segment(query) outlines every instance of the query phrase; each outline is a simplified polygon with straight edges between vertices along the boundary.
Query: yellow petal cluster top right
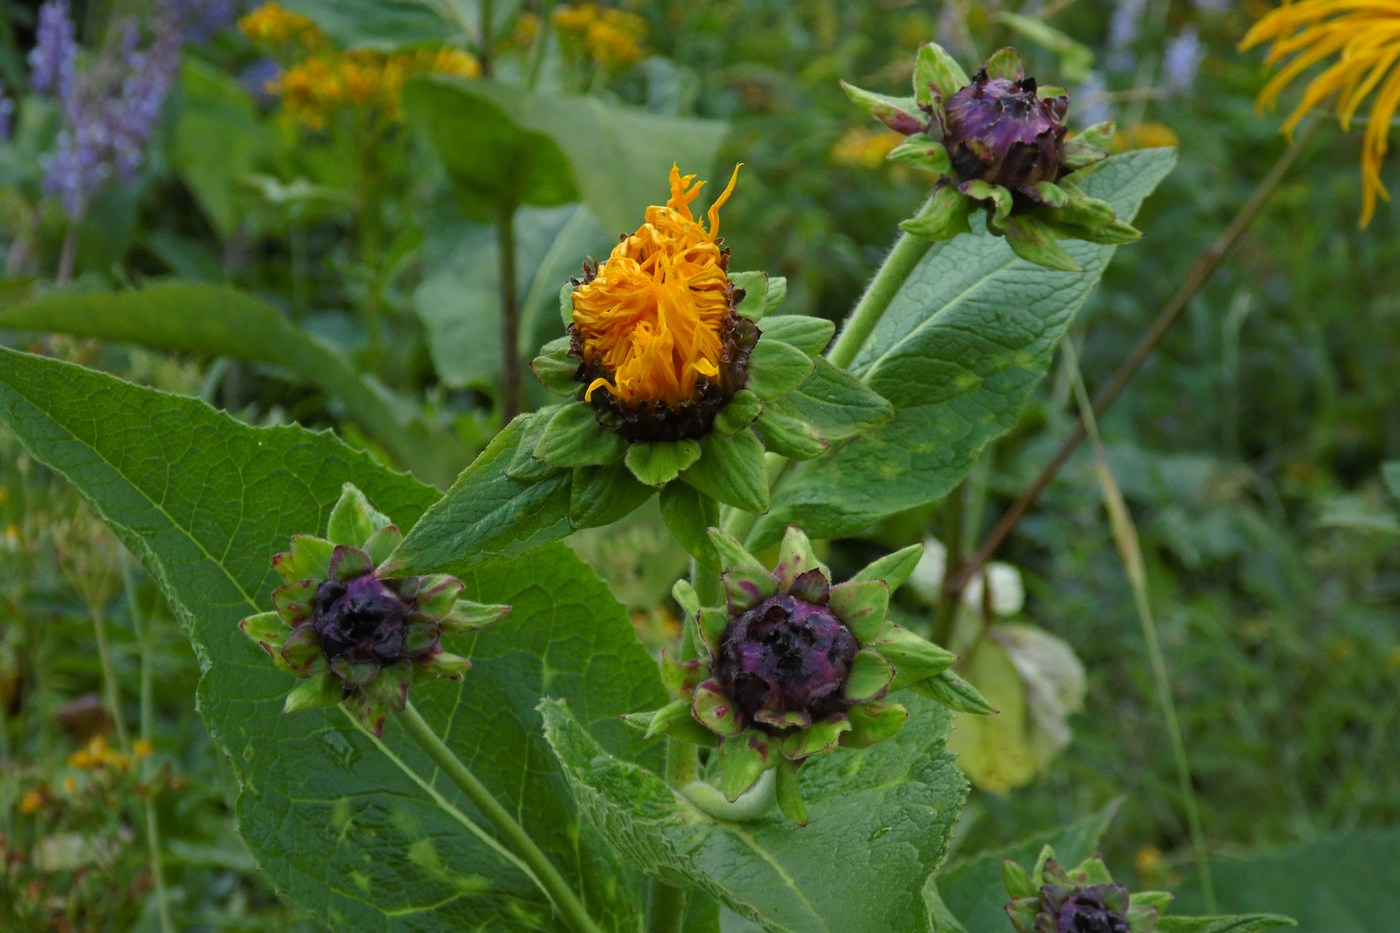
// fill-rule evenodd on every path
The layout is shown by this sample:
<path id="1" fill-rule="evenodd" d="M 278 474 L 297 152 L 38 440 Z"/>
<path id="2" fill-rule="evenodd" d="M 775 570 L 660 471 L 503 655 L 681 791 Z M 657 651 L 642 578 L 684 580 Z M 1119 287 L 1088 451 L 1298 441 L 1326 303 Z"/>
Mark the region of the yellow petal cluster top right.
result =
<path id="1" fill-rule="evenodd" d="M 1364 100 L 1375 91 L 1364 136 L 1362 158 L 1363 207 L 1360 224 L 1364 228 L 1373 216 L 1377 197 L 1389 201 L 1389 195 L 1380 179 L 1380 166 L 1387 152 L 1390 123 L 1400 104 L 1400 23 L 1400 0 L 1301 0 L 1270 11 L 1258 21 L 1239 44 L 1242 50 L 1267 42 L 1272 43 L 1266 62 L 1271 65 L 1288 60 L 1260 93 L 1257 103 L 1261 109 L 1273 106 L 1284 89 L 1310 67 L 1332 57 L 1336 59 L 1308 83 L 1301 100 L 1285 122 L 1284 131 L 1291 131 L 1305 114 L 1332 98 L 1343 130 L 1347 130 Z"/>

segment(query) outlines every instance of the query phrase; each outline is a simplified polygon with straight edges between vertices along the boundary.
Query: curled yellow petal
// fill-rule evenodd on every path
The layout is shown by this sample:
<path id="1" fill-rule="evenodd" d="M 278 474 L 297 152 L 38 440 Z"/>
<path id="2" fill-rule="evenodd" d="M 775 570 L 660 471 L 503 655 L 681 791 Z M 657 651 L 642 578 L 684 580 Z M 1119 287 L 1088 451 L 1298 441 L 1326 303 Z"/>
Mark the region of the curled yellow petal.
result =
<path id="1" fill-rule="evenodd" d="M 631 405 L 659 401 L 672 406 L 696 397 L 698 380 L 718 377 L 724 352 L 722 326 L 732 311 L 725 255 L 718 238 L 719 210 L 735 188 L 738 166 L 727 187 L 708 209 L 708 227 L 696 219 L 690 208 L 705 184 L 671 166 L 668 203 L 647 208 L 643 226 L 622 239 L 590 279 L 577 287 L 573 295 L 573 326 L 585 364 L 602 371 L 585 389 L 587 400 L 603 388 L 621 402 Z"/>
<path id="2" fill-rule="evenodd" d="M 1273 106 L 1282 92 L 1308 68 L 1335 54 L 1337 60 L 1309 83 L 1301 100 L 1284 123 L 1284 131 L 1289 133 L 1304 116 L 1335 97 L 1339 122 L 1346 131 L 1364 99 L 1376 90 L 1365 134 L 1361 165 L 1363 200 L 1360 226 L 1367 227 L 1373 215 L 1377 198 L 1390 200 L 1380 178 L 1380 168 L 1387 152 L 1390 123 L 1400 105 L 1400 73 L 1394 69 L 1400 58 L 1400 0 L 1302 0 L 1281 6 L 1262 16 L 1239 44 L 1242 50 L 1267 42 L 1272 44 L 1266 61 L 1269 65 L 1291 59 L 1267 84 L 1256 100 L 1260 110 Z"/>

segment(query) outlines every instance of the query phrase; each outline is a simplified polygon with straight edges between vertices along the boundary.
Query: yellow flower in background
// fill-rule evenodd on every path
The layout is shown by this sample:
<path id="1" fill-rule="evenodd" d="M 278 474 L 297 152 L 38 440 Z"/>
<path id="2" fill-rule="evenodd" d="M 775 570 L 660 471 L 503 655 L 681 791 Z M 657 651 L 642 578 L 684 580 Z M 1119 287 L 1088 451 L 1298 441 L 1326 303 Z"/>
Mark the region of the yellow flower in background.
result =
<path id="1" fill-rule="evenodd" d="M 829 157 L 834 164 L 854 167 L 877 168 L 884 162 L 889 152 L 903 141 L 902 137 L 888 132 L 862 127 L 857 127 L 847 131 L 830 150 Z"/>
<path id="2" fill-rule="evenodd" d="M 42 809 L 46 799 L 45 793 L 40 789 L 31 789 L 22 796 L 19 805 L 20 812 L 27 815 L 31 815 Z"/>
<path id="3" fill-rule="evenodd" d="M 1141 149 L 1168 147 L 1175 147 L 1180 143 L 1177 134 L 1169 127 L 1159 122 L 1147 121 L 1129 125 L 1118 130 L 1111 143 L 1111 151 L 1117 153 Z"/>
<path id="4" fill-rule="evenodd" d="M 603 8 L 594 2 L 575 6 L 560 6 L 553 12 L 552 20 L 565 45 L 581 51 L 584 56 L 608 69 L 621 69 L 646 57 L 640 42 L 646 35 L 646 23 L 642 18 L 634 14 L 611 8 Z"/>
<path id="5" fill-rule="evenodd" d="M 291 12 L 274 2 L 269 2 L 250 12 L 238 20 L 239 29 L 252 41 L 268 45 L 297 44 L 314 49 L 324 43 L 325 35 L 309 17 Z"/>
<path id="6" fill-rule="evenodd" d="M 323 58 L 313 57 L 285 70 L 280 77 L 269 83 L 268 89 L 281 98 L 282 104 L 289 119 L 302 124 L 313 130 L 324 129 L 329 112 L 339 105 L 344 96 L 344 87 L 339 76 Z"/>
<path id="7" fill-rule="evenodd" d="M 1266 62 L 1272 65 L 1291 58 L 1261 91 L 1257 102 L 1261 109 L 1273 106 L 1285 88 L 1311 66 L 1335 56 L 1336 60 L 1309 82 L 1300 101 L 1283 126 L 1290 133 L 1305 114 L 1334 97 L 1341 128 L 1347 130 L 1364 100 L 1375 91 L 1363 142 L 1362 163 L 1363 205 L 1360 227 L 1367 226 L 1373 215 L 1377 198 L 1390 199 L 1380 179 L 1380 166 L 1387 152 L 1390 123 L 1400 105 L 1400 70 L 1395 67 L 1400 58 L 1400 0 L 1301 0 L 1270 11 L 1259 20 L 1239 44 L 1242 50 L 1267 42 L 1272 43 Z"/>
<path id="8" fill-rule="evenodd" d="M 337 52 L 312 56 L 286 69 L 280 77 L 269 83 L 268 90 L 281 98 L 288 118 L 313 130 L 323 130 L 335 111 L 342 106 L 381 112 L 391 120 L 402 120 L 400 101 L 403 84 L 410 75 L 428 73 L 470 78 L 480 76 L 480 64 L 474 56 L 459 49 L 436 48 L 389 54 L 368 50 Z"/>
<path id="9" fill-rule="evenodd" d="M 708 228 L 694 217 L 691 207 L 705 183 L 692 175 L 682 176 L 674 164 L 670 173 L 671 193 L 666 205 L 647 207 L 644 224 L 615 247 L 593 276 L 576 288 L 573 297 L 573 325 L 585 365 L 596 366 L 605 374 L 593 379 L 585 391 L 586 400 L 601 387 L 626 404 L 659 401 L 671 406 L 696 398 L 698 380 L 718 378 L 724 351 L 723 324 L 732 311 L 732 287 L 726 271 L 727 256 L 719 244 L 719 210 L 734 190 L 738 173 L 737 165 L 726 188 L 708 209 Z"/>

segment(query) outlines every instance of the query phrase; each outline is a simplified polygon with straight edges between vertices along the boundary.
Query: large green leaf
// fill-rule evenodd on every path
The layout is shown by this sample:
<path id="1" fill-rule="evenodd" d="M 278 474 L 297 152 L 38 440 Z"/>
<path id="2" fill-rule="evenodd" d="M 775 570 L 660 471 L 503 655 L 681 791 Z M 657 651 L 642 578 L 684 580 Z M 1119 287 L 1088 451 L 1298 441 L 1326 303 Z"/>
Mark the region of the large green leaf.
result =
<path id="1" fill-rule="evenodd" d="M 356 372 L 335 350 L 318 338 L 296 327 L 274 308 L 249 294 L 221 285 L 163 282 L 133 291 L 87 293 L 55 292 L 0 311 L 0 327 L 51 331 L 106 340 L 135 343 L 155 348 L 265 363 L 280 367 L 344 403 L 347 415 L 384 443 L 399 461 L 411 464 L 429 447 L 427 430 L 407 427 L 411 415 L 383 387 Z"/>
<path id="2" fill-rule="evenodd" d="M 1304 845 L 1271 852 L 1257 852 L 1236 857 L 1213 857 L 1210 871 L 1221 909 L 1236 911 L 1270 911 L 1293 916 L 1304 933 L 1374 933 L 1391 929 L 1400 913 L 1400 885 L 1395 884 L 1400 861 L 1400 829 L 1395 826 L 1329 834 Z M 1204 911 L 1204 899 L 1198 882 L 1193 878 L 1179 891 L 1171 913 Z"/>
<path id="3" fill-rule="evenodd" d="M 445 384 L 496 389 L 502 369 L 498 251 L 494 229 L 437 213 L 427 235 L 423 251 L 426 276 L 414 292 L 414 306 L 427 331 L 435 369 Z M 584 258 L 605 256 L 615 241 L 585 207 L 572 205 L 555 208 L 519 210 L 515 218 L 517 287 L 520 298 L 520 343 L 515 349 L 517 361 L 532 359 L 544 343 L 561 335 L 558 313 L 560 287 L 572 276 L 580 274 Z"/>
<path id="4" fill-rule="evenodd" d="M 523 418 L 513 420 L 460 476 L 447 493 L 415 524 L 389 560 L 396 572 L 411 574 L 446 572 L 458 575 L 475 567 L 514 558 L 544 544 L 561 539 L 573 530 L 569 521 L 571 471 L 554 471 L 538 479 L 520 480 L 507 475 L 521 442 Z"/>
<path id="5" fill-rule="evenodd" d="M 798 521 L 814 536 L 831 537 L 854 532 L 890 514 L 940 498 L 964 476 L 984 446 L 1013 427 L 1026 400 L 1047 371 L 1055 349 L 1111 259 L 1114 247 L 1073 240 L 1060 243 L 1086 271 L 1074 274 L 1049 270 L 1016 257 L 1005 242 L 980 230 L 935 246 L 913 271 L 858 356 L 852 370 L 896 407 L 894 419 L 876 431 L 864 434 L 822 459 L 792 469 L 774 494 L 773 508 L 754 528 L 753 544 L 776 542 L 786 525 Z M 1131 220 L 1141 203 L 1170 170 L 1176 159 L 1172 150 L 1142 150 L 1106 160 L 1085 184 L 1087 193 L 1110 202 L 1123 220 Z"/>
<path id="6" fill-rule="evenodd" d="M 239 201 L 249 196 L 241 189 L 246 178 L 254 172 L 260 157 L 269 147 L 268 133 L 259 120 L 252 97 L 231 74 L 193 57 L 185 57 L 181 63 L 179 107 L 171 154 L 172 162 L 219 236 L 226 241 L 238 231 L 243 214 Z"/>
<path id="7" fill-rule="evenodd" d="M 460 10 L 465 4 L 460 0 L 428 3 L 421 0 L 377 0 L 369 4 L 361 0 L 283 0 L 285 8 L 310 17 L 339 47 L 371 49 L 388 52 L 419 45 L 448 43 L 465 38 L 463 26 L 455 23 L 437 11 Z"/>
<path id="8" fill-rule="evenodd" d="M 1003 908 L 1009 898 L 1002 879 L 1002 862 L 1009 859 L 1029 869 L 1034 865 L 1043 847 L 1051 844 L 1061 864 L 1073 866 L 1096 853 L 1099 840 L 1113 818 L 1121 801 L 1115 800 L 1099 811 L 1051 833 L 1036 836 L 1003 849 L 983 853 L 955 862 L 929 879 L 924 891 L 933 915 L 935 933 L 978 933 L 1009 928 L 1009 923 Z"/>
<path id="9" fill-rule="evenodd" d="M 344 481 L 359 484 L 376 506 L 406 526 L 433 502 L 435 493 L 408 477 L 385 470 L 329 435 L 292 427 L 250 428 L 196 401 L 145 389 L 76 366 L 0 349 L 0 417 L 35 456 L 73 483 L 149 569 L 186 627 L 201 661 L 200 712 L 243 783 L 238 809 L 243 836 L 280 891 L 339 930 L 559 929 L 543 896 L 518 868 L 472 830 L 481 818 L 391 722 L 379 743 L 335 708 L 283 717 L 280 700 L 292 684 L 236 627 L 240 618 L 270 605 L 270 592 L 280 583 L 268 560 L 294 533 L 323 529 Z M 515 606 L 508 621 L 449 646 L 472 656 L 475 665 L 461 684 L 435 683 L 415 688 L 413 701 L 582 891 L 589 908 L 607 929 L 636 928 L 626 906 L 640 896 L 640 877 L 615 863 L 577 812 L 537 727 L 539 696 L 565 697 L 611 753 L 636 754 L 617 714 L 662 701 L 651 661 L 637 644 L 626 616 L 602 584 L 561 545 L 505 567 L 466 576 L 467 596 Z"/>
<path id="10" fill-rule="evenodd" d="M 465 206 L 489 217 L 491 209 L 526 204 L 550 206 L 581 198 L 610 232 L 632 231 L 642 222 L 645 206 L 664 202 L 669 192 L 666 175 L 674 162 L 686 173 L 708 175 L 726 127 L 719 121 L 663 117 L 611 105 L 593 97 L 531 94 L 523 90 L 489 81 L 434 77 L 410 82 L 403 100 L 412 121 L 436 149 Z M 719 179 L 714 194 L 723 188 L 724 179 Z"/>
<path id="11" fill-rule="evenodd" d="M 942 860 L 967 787 L 942 746 L 949 727 L 949 712 L 931 702 L 909 697 L 910 720 L 896 736 L 862 752 L 847 750 L 809 760 L 800 775 L 810 817 L 809 825 L 798 828 L 777 812 L 753 823 L 715 822 L 670 790 L 658 775 L 609 755 L 561 702 L 544 703 L 546 733 L 588 818 L 632 864 L 673 884 L 699 888 L 737 912 L 773 930 L 812 933 L 865 930 L 915 931 L 929 929 L 929 911 L 920 894 L 923 882 Z"/>
<path id="12" fill-rule="evenodd" d="M 523 125 L 481 88 L 491 86 L 490 82 L 437 76 L 414 79 L 403 88 L 403 106 L 413 125 L 437 153 L 464 212 L 475 219 L 492 222 L 503 212 L 510 213 L 522 205 L 555 206 L 580 199 L 567 157 L 551 135 Z"/>

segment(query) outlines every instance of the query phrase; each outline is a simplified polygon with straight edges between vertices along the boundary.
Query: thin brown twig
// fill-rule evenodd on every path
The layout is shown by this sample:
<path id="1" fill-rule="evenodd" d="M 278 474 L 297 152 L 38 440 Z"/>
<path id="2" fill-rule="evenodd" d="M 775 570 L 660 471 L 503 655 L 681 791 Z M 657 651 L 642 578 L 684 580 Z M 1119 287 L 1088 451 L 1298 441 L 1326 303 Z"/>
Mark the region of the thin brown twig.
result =
<path id="1" fill-rule="evenodd" d="M 1116 400 L 1124 388 L 1155 350 L 1165 334 L 1181 315 L 1194 297 L 1233 250 L 1320 126 L 1320 121 L 1313 121 L 1282 154 L 1226 229 L 1197 259 L 1178 290 L 1165 304 L 1152 325 L 1110 379 L 1102 386 L 1093 399 L 1093 416 L 1100 419 Z M 1085 425 L 1081 419 L 1037 477 L 1007 511 L 974 555 L 956 571 L 949 589 L 958 594 L 990 559 L 1086 437 Z"/>

